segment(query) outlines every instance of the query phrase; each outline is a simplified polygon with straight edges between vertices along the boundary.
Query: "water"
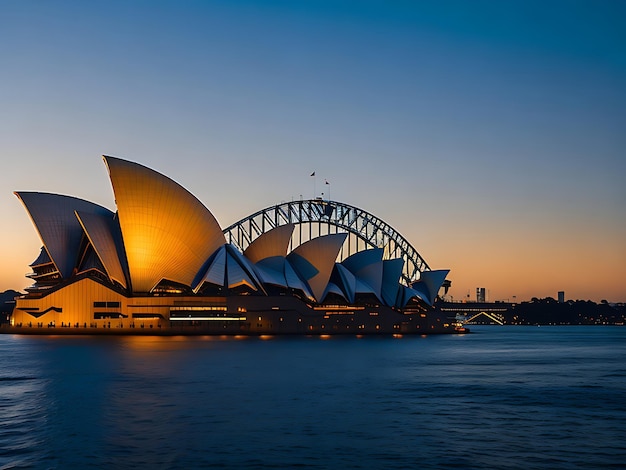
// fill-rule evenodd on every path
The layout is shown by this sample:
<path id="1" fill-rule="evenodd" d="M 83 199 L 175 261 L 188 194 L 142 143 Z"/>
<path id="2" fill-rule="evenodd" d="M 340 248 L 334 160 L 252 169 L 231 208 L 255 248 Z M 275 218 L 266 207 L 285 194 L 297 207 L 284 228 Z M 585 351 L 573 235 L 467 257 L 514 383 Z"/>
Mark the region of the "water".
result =
<path id="1" fill-rule="evenodd" d="M 576 469 L 623 468 L 626 464 L 626 327 L 569 327 L 474 327 L 475 333 L 464 336 L 336 338 L 305 337 L 261 339 L 122 337 L 36 337 L 0 335 L 0 468 L 126 468 L 177 469 L 217 467 L 274 468 Z"/>

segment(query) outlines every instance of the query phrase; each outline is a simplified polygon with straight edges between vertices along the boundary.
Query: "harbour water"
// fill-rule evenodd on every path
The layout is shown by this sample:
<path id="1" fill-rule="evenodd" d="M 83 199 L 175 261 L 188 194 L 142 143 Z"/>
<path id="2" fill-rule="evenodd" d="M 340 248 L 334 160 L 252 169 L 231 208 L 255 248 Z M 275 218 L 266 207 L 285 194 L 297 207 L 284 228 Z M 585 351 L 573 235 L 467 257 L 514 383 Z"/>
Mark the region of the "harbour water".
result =
<path id="1" fill-rule="evenodd" d="M 286 337 L 258 338 L 162 337 L 49 337 L 0 335 L 0 469 L 19 468 L 134 468 L 166 469 L 211 468 L 263 468 L 592 469 L 626 467 L 626 327 L 514 327 L 478 326 L 471 334 L 421 337 Z"/>

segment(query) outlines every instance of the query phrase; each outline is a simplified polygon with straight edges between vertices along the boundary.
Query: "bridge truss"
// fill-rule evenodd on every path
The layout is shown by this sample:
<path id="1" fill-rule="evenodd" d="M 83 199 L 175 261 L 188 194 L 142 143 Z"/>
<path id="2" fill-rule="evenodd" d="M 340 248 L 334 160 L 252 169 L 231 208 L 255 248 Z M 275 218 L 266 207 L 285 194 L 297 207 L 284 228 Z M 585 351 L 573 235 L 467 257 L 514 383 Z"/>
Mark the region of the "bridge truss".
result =
<path id="1" fill-rule="evenodd" d="M 463 322 L 467 324 L 472 324 L 475 320 L 481 316 L 485 316 L 486 317 L 493 322 L 499 325 L 504 325 L 504 315 L 500 314 L 483 311 L 472 316 Z"/>
<path id="2" fill-rule="evenodd" d="M 340 202 L 317 199 L 309 199 L 283 203 L 263 209 L 233 224 L 224 230 L 226 240 L 244 250 L 260 235 L 281 225 L 292 224 L 296 225 L 291 241 L 290 249 L 316 237 L 333 233 L 347 233 L 348 236 L 340 252 L 338 261 L 342 261 L 350 255 L 363 250 L 377 247 L 383 249 L 383 259 L 403 258 L 404 266 L 401 280 L 406 286 L 419 279 L 420 273 L 430 269 L 427 263 L 404 237 L 388 224 L 374 215 L 356 207 Z"/>

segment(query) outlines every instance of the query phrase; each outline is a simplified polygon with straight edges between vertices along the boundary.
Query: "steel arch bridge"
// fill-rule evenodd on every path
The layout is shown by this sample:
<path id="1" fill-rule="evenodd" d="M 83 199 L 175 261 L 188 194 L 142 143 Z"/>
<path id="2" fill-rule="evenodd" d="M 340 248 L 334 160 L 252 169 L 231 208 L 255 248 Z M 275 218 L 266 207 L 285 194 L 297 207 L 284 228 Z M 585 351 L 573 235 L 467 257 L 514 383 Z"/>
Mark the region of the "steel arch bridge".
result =
<path id="1" fill-rule="evenodd" d="M 417 251 L 399 232 L 382 220 L 372 214 L 353 206 L 341 202 L 317 199 L 307 199 L 283 203 L 263 209 L 235 223 L 223 230 L 226 240 L 244 250 L 260 235 L 281 225 L 292 224 L 296 225 L 291 241 L 290 249 L 316 237 L 328 234 L 348 232 L 348 236 L 339 255 L 339 262 L 356 252 L 375 247 L 383 249 L 383 259 L 403 258 L 404 266 L 401 281 L 407 286 L 420 278 L 420 273 L 431 269 Z"/>

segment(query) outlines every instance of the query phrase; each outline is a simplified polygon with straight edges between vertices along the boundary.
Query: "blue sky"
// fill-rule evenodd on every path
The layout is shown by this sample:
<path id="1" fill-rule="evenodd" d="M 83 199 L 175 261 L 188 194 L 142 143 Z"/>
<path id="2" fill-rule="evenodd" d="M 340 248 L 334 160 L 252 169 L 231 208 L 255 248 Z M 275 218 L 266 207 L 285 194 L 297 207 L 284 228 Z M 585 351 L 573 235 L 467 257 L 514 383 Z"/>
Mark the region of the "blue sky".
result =
<path id="1" fill-rule="evenodd" d="M 73 195 L 115 208 L 101 153 L 135 160 L 174 178 L 207 205 L 223 227 L 261 208 L 283 201 L 314 195 L 310 172 L 316 170 L 318 193 L 327 188 L 320 181 L 329 179 L 332 197 L 375 213 L 407 237 L 433 268 L 451 268 L 452 295 L 459 300 L 479 286 L 486 287 L 492 300 L 552 296 L 564 289 L 567 297 L 626 301 L 626 155 L 626 3 L 620 1 L 264 2 L 247 1 L 131 2 L 63 2 L 7 1 L 0 3 L 0 96 L 1 214 L 6 228 L 0 235 L 0 290 L 28 286 L 25 275 L 41 244 L 13 190 L 41 190 Z"/>

